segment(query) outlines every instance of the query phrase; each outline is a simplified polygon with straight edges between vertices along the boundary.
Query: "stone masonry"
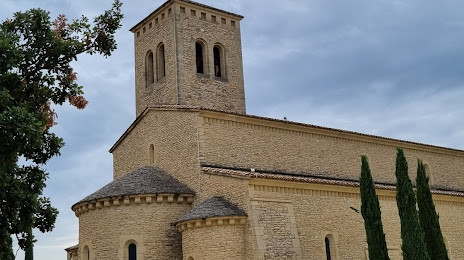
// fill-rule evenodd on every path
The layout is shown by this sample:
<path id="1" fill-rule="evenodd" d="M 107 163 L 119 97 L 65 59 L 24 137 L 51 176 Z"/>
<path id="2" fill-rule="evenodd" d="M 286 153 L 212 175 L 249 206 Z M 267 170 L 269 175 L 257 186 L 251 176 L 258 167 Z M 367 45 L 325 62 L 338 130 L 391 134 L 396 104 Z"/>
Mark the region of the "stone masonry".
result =
<path id="1" fill-rule="evenodd" d="M 79 245 L 67 248 L 68 260 L 134 260 L 176 259 L 193 260 L 242 259 L 327 259 L 326 250 L 337 260 L 368 259 L 363 219 L 359 212 L 361 206 L 359 190 L 360 156 L 367 154 L 381 204 L 382 216 L 390 257 L 394 260 L 402 260 L 400 226 L 395 197 L 395 159 L 397 146 L 403 148 L 409 164 L 410 178 L 415 179 L 417 159 L 421 159 L 426 165 L 441 226 L 451 259 L 464 259 L 464 225 L 464 151 L 293 122 L 246 115 L 245 104 L 240 27 L 242 16 L 187 0 L 169 0 L 131 29 L 134 35 L 136 119 L 109 150 L 113 155 L 113 182 L 73 205 L 72 209 L 79 219 Z M 155 175 L 140 179 L 142 173 Z M 198 69 L 199 60 L 203 66 L 202 71 Z M 222 75 L 216 74 L 219 65 Z"/>

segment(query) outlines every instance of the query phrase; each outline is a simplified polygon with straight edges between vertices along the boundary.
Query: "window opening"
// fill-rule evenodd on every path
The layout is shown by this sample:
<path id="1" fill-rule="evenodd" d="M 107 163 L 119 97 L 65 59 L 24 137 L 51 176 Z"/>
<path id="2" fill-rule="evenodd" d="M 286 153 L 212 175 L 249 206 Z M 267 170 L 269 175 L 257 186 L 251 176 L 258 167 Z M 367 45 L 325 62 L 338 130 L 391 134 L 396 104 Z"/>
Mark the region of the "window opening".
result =
<path id="1" fill-rule="evenodd" d="M 430 168 L 428 164 L 424 163 L 425 173 L 426 177 L 430 180 L 428 182 L 429 186 L 432 186 L 433 184 L 433 176 L 431 175 Z"/>
<path id="2" fill-rule="evenodd" d="M 222 57 L 222 51 L 220 47 L 218 46 L 214 46 L 213 50 L 214 62 L 214 69 L 215 77 L 222 77 L 223 73 L 222 72 L 222 66 L 221 61 Z"/>
<path id="3" fill-rule="evenodd" d="M 90 260 L 90 251 L 88 247 L 89 246 L 85 246 L 83 250 L 83 260 Z"/>
<path id="4" fill-rule="evenodd" d="M 154 146 L 155 145 L 151 144 L 149 150 L 149 162 L 150 164 L 154 164 Z"/>
<path id="5" fill-rule="evenodd" d="M 150 50 L 147 54 L 145 67 L 146 83 L 146 87 L 147 87 L 154 83 L 154 65 L 153 52 L 151 51 Z"/>
<path id="6" fill-rule="evenodd" d="M 330 245 L 330 241 L 328 237 L 326 235 L 325 239 L 325 243 L 326 257 L 327 260 L 331 260 L 331 254 Z"/>
<path id="7" fill-rule="evenodd" d="M 204 49 L 203 51 L 203 46 L 198 40 L 195 45 L 196 53 L 196 72 L 202 74 L 204 73 L 204 62 L 203 55 Z"/>
<path id="8" fill-rule="evenodd" d="M 164 44 L 161 43 L 158 48 L 157 57 L 157 63 L 158 67 L 157 72 L 157 80 L 159 80 L 166 76 L 165 67 L 165 51 Z"/>
<path id="9" fill-rule="evenodd" d="M 128 246 L 128 259 L 131 260 L 136 260 L 137 258 L 136 248 L 136 244 L 132 243 Z"/>

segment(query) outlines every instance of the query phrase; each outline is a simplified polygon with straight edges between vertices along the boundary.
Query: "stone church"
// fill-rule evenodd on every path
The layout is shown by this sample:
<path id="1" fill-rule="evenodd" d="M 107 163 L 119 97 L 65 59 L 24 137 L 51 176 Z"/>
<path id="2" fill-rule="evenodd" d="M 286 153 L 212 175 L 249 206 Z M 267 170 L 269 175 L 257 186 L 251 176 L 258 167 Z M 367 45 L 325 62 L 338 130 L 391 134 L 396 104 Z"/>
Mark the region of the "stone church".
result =
<path id="1" fill-rule="evenodd" d="M 368 156 L 380 200 L 384 227 L 391 259 L 401 259 L 400 223 L 395 198 L 395 169 L 396 147 L 403 148 L 408 160 L 411 179 L 415 179 L 417 159 L 423 160 L 430 178 L 445 240 L 452 259 L 464 259 L 464 151 L 305 124 L 250 115 L 246 114 L 243 73 L 240 25 L 243 16 L 187 0 L 168 0 L 130 30 L 134 34 L 136 119 L 110 149 L 114 162 L 113 181 L 71 206 L 79 220 L 79 244 L 66 249 L 69 260 L 134 260 L 177 259 L 191 260 L 242 259 L 367 259 L 367 246 L 363 219 L 360 213 L 359 177 L 360 173 L 360 154 Z"/>

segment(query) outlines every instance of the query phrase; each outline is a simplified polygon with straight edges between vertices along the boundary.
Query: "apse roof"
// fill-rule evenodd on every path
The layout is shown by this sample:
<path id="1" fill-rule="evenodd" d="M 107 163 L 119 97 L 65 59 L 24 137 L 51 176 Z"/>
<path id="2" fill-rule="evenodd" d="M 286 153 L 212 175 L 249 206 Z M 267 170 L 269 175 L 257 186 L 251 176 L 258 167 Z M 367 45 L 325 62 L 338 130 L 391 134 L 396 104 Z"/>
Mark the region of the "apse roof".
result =
<path id="1" fill-rule="evenodd" d="M 133 171 L 109 183 L 100 189 L 76 203 L 75 205 L 84 202 L 105 198 L 130 195 L 153 194 L 169 193 L 172 194 L 194 194 L 194 192 L 188 187 L 166 172 L 156 167 L 150 166 L 144 166 Z"/>
<path id="2" fill-rule="evenodd" d="M 236 216 L 247 216 L 246 212 L 234 204 L 222 197 L 213 197 L 208 199 L 194 208 L 187 214 L 183 216 L 175 222 L 178 223 L 183 222 L 191 220 L 203 219 L 215 217 Z"/>

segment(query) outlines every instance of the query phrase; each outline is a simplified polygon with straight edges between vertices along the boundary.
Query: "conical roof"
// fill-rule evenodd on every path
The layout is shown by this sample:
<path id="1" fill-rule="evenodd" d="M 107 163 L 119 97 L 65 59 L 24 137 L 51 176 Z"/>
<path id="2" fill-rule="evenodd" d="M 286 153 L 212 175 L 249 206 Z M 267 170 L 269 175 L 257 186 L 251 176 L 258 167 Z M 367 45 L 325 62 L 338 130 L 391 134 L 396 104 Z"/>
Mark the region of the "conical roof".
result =
<path id="1" fill-rule="evenodd" d="M 246 212 L 224 198 L 219 196 L 217 197 L 213 197 L 205 201 L 194 208 L 187 214 L 182 217 L 175 222 L 176 224 L 182 222 L 191 220 L 204 219 L 213 217 L 238 216 L 247 216 Z"/>
<path id="2" fill-rule="evenodd" d="M 153 194 L 167 193 L 174 194 L 194 194 L 194 192 L 188 187 L 166 172 L 156 167 L 150 166 L 144 166 L 133 171 L 113 181 L 73 205 L 75 205 L 84 202 L 105 198 L 130 195 Z"/>

